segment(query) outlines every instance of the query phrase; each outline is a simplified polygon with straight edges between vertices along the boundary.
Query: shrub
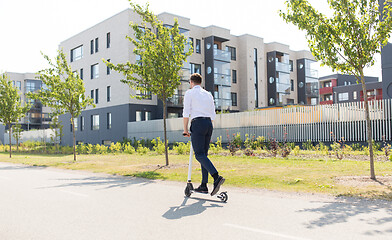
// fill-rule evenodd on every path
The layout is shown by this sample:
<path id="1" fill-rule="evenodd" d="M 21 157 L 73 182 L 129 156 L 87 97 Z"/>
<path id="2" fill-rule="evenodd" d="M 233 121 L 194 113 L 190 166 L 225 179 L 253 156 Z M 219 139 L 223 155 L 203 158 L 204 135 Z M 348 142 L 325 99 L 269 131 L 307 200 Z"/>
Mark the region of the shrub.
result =
<path id="1" fill-rule="evenodd" d="M 311 140 L 310 139 L 306 141 L 307 142 L 302 143 L 302 148 L 305 150 L 313 150 L 314 148 L 314 147 Z"/>
<path id="2" fill-rule="evenodd" d="M 128 143 L 124 144 L 124 152 L 128 154 L 134 154 L 136 150 L 135 149 L 131 144 L 130 142 L 126 142 Z"/>
<path id="3" fill-rule="evenodd" d="M 98 150 L 97 153 L 100 154 L 107 154 L 108 152 L 108 146 L 102 145 L 100 145 L 99 149 L 96 150 Z"/>
<path id="4" fill-rule="evenodd" d="M 141 145 L 140 144 L 136 150 L 138 154 L 143 155 L 147 154 L 149 150 L 147 147 L 144 147 Z"/>
<path id="5" fill-rule="evenodd" d="M 351 146 L 352 150 L 357 151 L 361 151 L 362 149 L 362 147 L 360 143 L 355 143 L 351 144 Z"/>
<path id="6" fill-rule="evenodd" d="M 266 140 L 264 136 L 258 136 L 256 139 L 256 141 L 254 143 L 255 147 L 254 145 L 254 149 L 266 149 Z"/>
<path id="7" fill-rule="evenodd" d="M 122 148 L 122 146 L 120 142 L 115 143 L 117 144 L 111 143 L 111 144 L 109 148 L 110 152 L 116 154 L 121 152 Z"/>
<path id="8" fill-rule="evenodd" d="M 153 149 L 156 153 L 160 155 L 161 154 L 165 153 L 165 145 L 160 139 L 160 137 L 156 137 L 158 138 L 152 140 L 151 142 L 153 145 Z"/>
<path id="9" fill-rule="evenodd" d="M 182 142 L 180 142 L 176 143 L 173 147 L 173 149 L 177 154 L 182 155 L 189 153 L 190 145 L 189 143 L 189 145 Z"/>
<path id="10" fill-rule="evenodd" d="M 227 130 L 228 145 L 227 147 L 231 155 L 234 156 L 236 152 L 240 149 L 240 143 L 236 140 L 236 136 L 237 135 L 233 134 L 233 139 L 230 139 L 230 137 L 228 133 L 228 132 Z"/>
<path id="11" fill-rule="evenodd" d="M 92 154 L 94 150 L 94 148 L 92 144 L 87 144 L 86 149 L 86 153 L 88 154 Z"/>
<path id="12" fill-rule="evenodd" d="M 254 137 L 253 135 L 253 140 L 250 139 L 248 134 L 245 134 L 246 140 L 244 141 L 245 151 L 244 149 L 244 154 L 247 156 L 253 156 L 255 155 L 253 150 L 252 147 L 252 142 L 254 142 Z"/>
<path id="13" fill-rule="evenodd" d="M 76 150 L 79 155 L 82 154 L 86 154 L 86 145 L 83 143 L 81 143 L 77 145 L 77 149 Z"/>
<path id="14" fill-rule="evenodd" d="M 295 146 L 293 149 L 293 154 L 296 156 L 299 154 L 300 148 L 299 146 Z"/>

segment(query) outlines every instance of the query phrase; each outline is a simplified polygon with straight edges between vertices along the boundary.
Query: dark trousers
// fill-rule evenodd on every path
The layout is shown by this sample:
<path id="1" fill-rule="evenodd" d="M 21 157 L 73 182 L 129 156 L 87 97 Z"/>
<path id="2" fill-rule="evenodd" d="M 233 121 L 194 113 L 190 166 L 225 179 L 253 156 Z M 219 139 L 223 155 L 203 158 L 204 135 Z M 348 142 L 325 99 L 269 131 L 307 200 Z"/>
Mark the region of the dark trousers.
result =
<path id="1" fill-rule="evenodd" d="M 212 163 L 207 156 L 208 154 L 209 146 L 213 130 L 213 128 L 211 120 L 206 118 L 201 118 L 203 119 L 198 119 L 192 120 L 190 129 L 191 131 L 191 137 L 192 145 L 196 158 L 201 164 L 202 176 L 202 183 L 208 183 L 208 172 L 212 175 L 218 173 L 216 169 Z"/>

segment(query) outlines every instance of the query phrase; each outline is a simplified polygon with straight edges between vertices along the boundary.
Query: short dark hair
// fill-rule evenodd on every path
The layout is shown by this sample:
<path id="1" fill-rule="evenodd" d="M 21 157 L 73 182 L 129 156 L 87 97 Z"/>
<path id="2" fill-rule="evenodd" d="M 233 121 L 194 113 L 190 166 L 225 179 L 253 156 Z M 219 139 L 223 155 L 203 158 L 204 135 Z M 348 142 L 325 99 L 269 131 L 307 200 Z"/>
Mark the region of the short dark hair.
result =
<path id="1" fill-rule="evenodd" d="M 202 82 L 202 76 L 198 73 L 193 73 L 190 78 L 190 80 L 197 84 L 201 84 Z"/>

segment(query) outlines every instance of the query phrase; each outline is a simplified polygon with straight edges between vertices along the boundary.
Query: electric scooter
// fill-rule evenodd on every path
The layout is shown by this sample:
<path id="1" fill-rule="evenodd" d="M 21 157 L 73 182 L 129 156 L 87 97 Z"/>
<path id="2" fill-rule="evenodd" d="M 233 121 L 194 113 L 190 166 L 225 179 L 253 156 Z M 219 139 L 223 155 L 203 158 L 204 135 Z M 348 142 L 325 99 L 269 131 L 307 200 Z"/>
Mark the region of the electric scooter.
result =
<path id="1" fill-rule="evenodd" d="M 193 150 L 192 143 L 190 149 L 189 163 L 188 174 L 188 178 L 187 185 L 184 192 L 186 197 L 190 197 L 193 193 L 197 193 L 199 192 L 195 192 L 194 189 L 192 182 L 191 183 L 192 165 Z M 228 196 L 227 192 L 222 192 L 216 195 L 215 196 L 223 202 L 227 202 L 228 198 Z M 198 193 L 201 194 L 205 194 L 203 193 Z"/>

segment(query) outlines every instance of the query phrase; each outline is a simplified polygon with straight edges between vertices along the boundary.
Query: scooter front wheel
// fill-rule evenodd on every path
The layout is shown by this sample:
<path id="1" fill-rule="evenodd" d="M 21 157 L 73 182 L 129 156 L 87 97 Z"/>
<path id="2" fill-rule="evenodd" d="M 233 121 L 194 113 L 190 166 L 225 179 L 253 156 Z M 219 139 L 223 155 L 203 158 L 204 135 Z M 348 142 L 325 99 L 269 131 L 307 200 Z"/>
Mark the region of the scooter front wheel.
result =
<path id="1" fill-rule="evenodd" d="M 186 197 L 190 197 L 191 195 L 192 194 L 190 189 L 188 185 L 187 187 L 186 187 L 184 192 Z"/>

